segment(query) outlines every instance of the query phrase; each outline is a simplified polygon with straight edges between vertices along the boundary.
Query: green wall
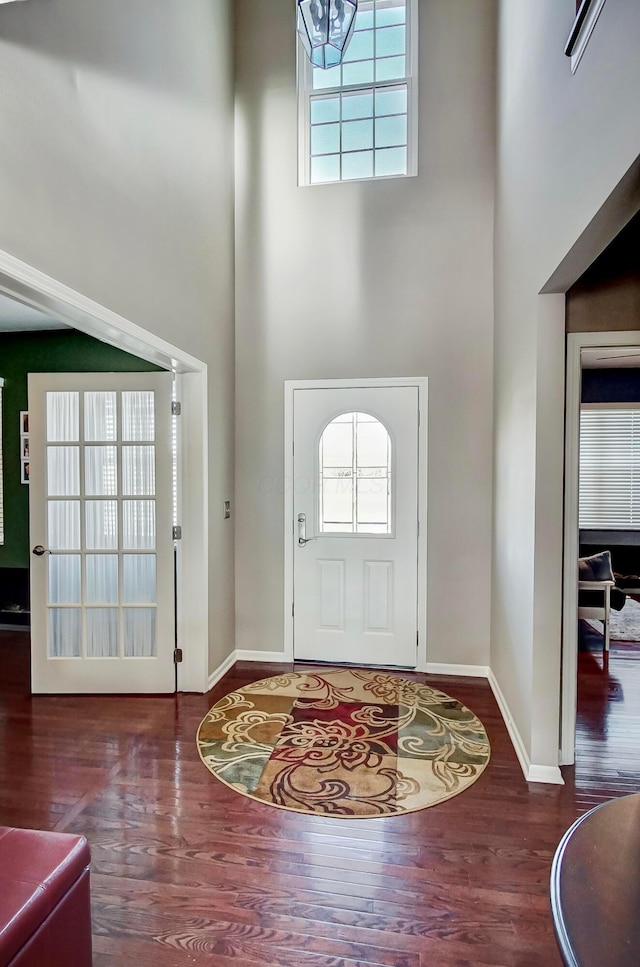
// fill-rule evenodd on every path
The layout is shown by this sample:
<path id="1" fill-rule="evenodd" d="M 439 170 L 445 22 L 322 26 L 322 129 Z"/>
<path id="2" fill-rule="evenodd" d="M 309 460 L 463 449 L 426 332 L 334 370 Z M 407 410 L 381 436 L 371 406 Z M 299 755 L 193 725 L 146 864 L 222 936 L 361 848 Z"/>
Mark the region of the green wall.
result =
<path id="1" fill-rule="evenodd" d="M 19 412 L 27 409 L 27 374 L 39 372 L 139 372 L 158 371 L 159 367 L 74 330 L 54 330 L 44 332 L 0 333 L 0 374 L 5 380 L 3 403 L 3 439 L 5 544 L 0 546 L 0 567 L 29 568 L 28 499 L 29 487 L 20 483 L 19 430 Z"/>

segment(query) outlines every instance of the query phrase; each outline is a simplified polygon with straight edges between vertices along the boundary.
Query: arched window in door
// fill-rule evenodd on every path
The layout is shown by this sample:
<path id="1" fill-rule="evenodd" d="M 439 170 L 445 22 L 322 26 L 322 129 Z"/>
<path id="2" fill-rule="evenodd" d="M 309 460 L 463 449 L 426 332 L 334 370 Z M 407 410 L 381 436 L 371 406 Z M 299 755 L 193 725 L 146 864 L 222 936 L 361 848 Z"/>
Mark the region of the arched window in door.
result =
<path id="1" fill-rule="evenodd" d="M 319 512 L 318 533 L 331 534 L 365 534 L 388 535 L 392 534 L 392 445 L 390 435 L 384 424 L 370 414 L 359 412 L 347 412 L 336 416 L 325 428 L 319 441 Z"/>

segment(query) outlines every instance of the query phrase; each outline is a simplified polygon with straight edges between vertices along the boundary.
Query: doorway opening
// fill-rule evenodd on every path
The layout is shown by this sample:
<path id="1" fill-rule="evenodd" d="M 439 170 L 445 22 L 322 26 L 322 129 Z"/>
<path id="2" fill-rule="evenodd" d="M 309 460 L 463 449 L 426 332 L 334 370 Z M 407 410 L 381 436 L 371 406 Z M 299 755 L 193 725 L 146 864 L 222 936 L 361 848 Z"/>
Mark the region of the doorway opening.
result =
<path id="1" fill-rule="evenodd" d="M 206 448 L 203 444 L 202 429 L 206 424 L 206 364 L 85 297 L 28 266 L 0 253 L 0 294 L 18 321 L 30 316 L 32 320 L 40 314 L 43 328 L 67 328 L 92 336 L 101 343 L 125 351 L 174 374 L 183 403 L 183 443 L 180 453 L 179 466 L 188 460 L 189 474 L 182 474 L 182 529 L 184 537 L 177 547 L 179 574 L 176 590 L 176 618 L 178 642 L 189 641 L 183 652 L 184 661 L 178 668 L 178 690 L 206 692 L 208 676 L 207 536 L 203 521 L 203 510 L 207 488 Z"/>
<path id="2" fill-rule="evenodd" d="M 633 507 L 634 467 L 640 456 L 633 444 L 633 424 L 640 413 L 640 331 L 570 333 L 567 338 L 564 601 L 563 642 L 562 764 L 576 764 L 576 780 L 596 774 L 610 783 L 612 790 L 628 791 L 629 781 L 638 782 L 635 751 L 629 744 L 640 688 L 640 624 L 633 628 L 636 609 L 640 618 L 639 588 L 632 586 L 640 570 L 640 521 L 635 521 Z M 579 606 L 584 603 L 585 581 L 579 586 L 578 560 L 582 558 L 582 576 L 593 561 L 600 566 L 611 566 L 611 584 L 619 600 L 610 617 L 611 647 L 606 651 L 605 626 Z M 609 579 L 604 573 L 594 576 Z"/>

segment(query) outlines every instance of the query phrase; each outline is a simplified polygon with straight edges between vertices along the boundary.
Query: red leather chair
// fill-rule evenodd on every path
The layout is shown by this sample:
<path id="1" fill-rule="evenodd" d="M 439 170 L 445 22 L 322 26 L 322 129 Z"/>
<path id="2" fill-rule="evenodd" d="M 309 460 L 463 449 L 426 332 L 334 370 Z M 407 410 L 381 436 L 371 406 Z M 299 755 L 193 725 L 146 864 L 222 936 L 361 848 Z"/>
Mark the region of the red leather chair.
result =
<path id="1" fill-rule="evenodd" d="M 90 851 L 84 836 L 0 827 L 0 967 L 92 967 L 89 873 Z"/>

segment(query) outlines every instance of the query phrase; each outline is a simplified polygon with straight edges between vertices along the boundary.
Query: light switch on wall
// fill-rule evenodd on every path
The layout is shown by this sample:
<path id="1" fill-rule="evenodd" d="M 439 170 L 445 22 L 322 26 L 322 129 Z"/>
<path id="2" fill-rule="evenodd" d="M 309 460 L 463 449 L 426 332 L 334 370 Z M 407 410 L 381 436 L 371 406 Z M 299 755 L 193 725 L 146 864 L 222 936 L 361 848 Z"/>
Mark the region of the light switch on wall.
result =
<path id="1" fill-rule="evenodd" d="M 231 502 L 227 500 L 225 501 L 224 502 L 224 519 L 229 519 L 231 516 Z"/>

